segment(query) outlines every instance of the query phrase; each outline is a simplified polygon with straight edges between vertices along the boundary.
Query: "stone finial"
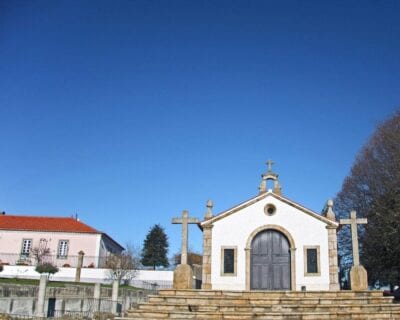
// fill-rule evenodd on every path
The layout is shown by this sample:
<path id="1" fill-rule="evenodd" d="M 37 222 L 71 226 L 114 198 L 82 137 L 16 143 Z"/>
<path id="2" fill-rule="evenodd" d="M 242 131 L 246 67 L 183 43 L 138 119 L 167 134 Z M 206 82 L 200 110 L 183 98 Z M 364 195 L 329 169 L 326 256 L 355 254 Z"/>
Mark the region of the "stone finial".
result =
<path id="1" fill-rule="evenodd" d="M 278 195 L 281 195 L 281 188 L 280 184 L 278 180 L 275 180 L 274 183 L 274 188 L 273 192 Z"/>
<path id="2" fill-rule="evenodd" d="M 212 209 L 213 207 L 213 201 L 209 199 L 206 204 L 207 210 L 205 215 L 205 219 L 209 219 L 213 217 Z"/>
<path id="3" fill-rule="evenodd" d="M 336 221 L 336 217 L 334 212 L 333 209 L 333 200 L 331 199 L 329 199 L 326 204 L 326 206 L 325 217 L 333 221 Z"/>
<path id="4" fill-rule="evenodd" d="M 259 187 L 259 194 L 265 193 L 266 191 L 266 181 L 263 179 L 260 184 Z"/>

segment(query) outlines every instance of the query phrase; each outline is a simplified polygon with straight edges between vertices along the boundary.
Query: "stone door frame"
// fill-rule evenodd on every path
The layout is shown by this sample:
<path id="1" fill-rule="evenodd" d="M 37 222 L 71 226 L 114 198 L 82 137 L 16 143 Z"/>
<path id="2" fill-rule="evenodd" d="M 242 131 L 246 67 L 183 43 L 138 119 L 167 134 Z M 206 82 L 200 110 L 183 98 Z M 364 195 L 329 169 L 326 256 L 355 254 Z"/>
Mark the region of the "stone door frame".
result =
<path id="1" fill-rule="evenodd" d="M 271 230 L 277 231 L 283 234 L 287 239 L 289 243 L 290 247 L 290 265 L 291 271 L 290 269 L 291 279 L 291 289 L 289 290 L 295 291 L 296 289 L 295 268 L 296 264 L 295 257 L 295 253 L 296 249 L 294 239 L 287 230 L 280 226 L 271 224 L 269 224 L 260 227 L 254 230 L 250 235 L 247 240 L 245 250 L 245 257 L 246 261 L 245 272 L 246 273 L 245 286 L 246 290 L 251 290 L 251 244 L 255 236 L 262 231 Z"/>

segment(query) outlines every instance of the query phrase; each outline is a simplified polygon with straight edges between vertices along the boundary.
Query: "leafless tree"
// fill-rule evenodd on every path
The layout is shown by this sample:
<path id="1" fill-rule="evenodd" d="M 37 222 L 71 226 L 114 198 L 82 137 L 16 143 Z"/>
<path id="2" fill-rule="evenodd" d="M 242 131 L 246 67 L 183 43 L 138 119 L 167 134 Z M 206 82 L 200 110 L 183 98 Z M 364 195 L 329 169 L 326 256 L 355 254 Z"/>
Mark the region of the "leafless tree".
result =
<path id="1" fill-rule="evenodd" d="M 110 279 L 114 280 L 118 280 L 119 284 L 123 280 L 129 280 L 135 277 L 139 266 L 140 266 L 140 260 L 138 250 L 134 248 L 134 246 L 128 244 L 126 250 L 120 253 L 116 254 L 112 254 L 108 256 L 106 262 L 106 266 L 109 270 L 108 275 Z"/>
<path id="2" fill-rule="evenodd" d="M 50 262 L 50 250 L 47 246 L 48 242 L 47 239 L 40 239 L 39 245 L 35 247 L 32 248 L 30 255 L 36 260 L 36 264 L 39 265 L 43 264 L 45 262 Z"/>
<path id="3" fill-rule="evenodd" d="M 356 210 L 358 216 L 368 217 L 368 224 L 360 229 L 362 262 L 368 270 L 370 281 L 381 280 L 397 285 L 400 281 L 400 153 L 400 111 L 397 111 L 393 116 L 378 126 L 375 132 L 359 153 L 349 175 L 344 181 L 341 190 L 336 197 L 335 208 L 340 217 L 347 217 L 351 210 Z M 352 264 L 351 253 L 351 242 L 348 228 L 344 227 L 339 233 L 339 252 L 342 269 L 347 268 Z"/>

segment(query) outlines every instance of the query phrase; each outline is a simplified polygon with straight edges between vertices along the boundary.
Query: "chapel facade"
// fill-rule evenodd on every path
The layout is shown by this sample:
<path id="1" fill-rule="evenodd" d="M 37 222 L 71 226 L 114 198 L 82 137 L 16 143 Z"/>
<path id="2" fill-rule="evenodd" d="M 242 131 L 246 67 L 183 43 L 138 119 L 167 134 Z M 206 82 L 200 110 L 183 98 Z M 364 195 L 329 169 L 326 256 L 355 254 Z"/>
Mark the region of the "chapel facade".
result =
<path id="1" fill-rule="evenodd" d="M 337 242 L 336 231 L 339 225 L 332 210 L 333 202 L 329 199 L 322 215 L 315 212 L 283 196 L 277 174 L 272 171 L 272 162 L 268 161 L 268 170 L 262 177 L 258 195 L 214 216 L 212 212 L 212 204 L 210 200 L 207 204 L 208 209 L 203 221 L 198 224 L 203 231 L 203 249 L 202 288 L 216 290 L 339 290 L 338 273 Z M 270 180 L 274 186 L 271 190 L 266 188 Z"/>

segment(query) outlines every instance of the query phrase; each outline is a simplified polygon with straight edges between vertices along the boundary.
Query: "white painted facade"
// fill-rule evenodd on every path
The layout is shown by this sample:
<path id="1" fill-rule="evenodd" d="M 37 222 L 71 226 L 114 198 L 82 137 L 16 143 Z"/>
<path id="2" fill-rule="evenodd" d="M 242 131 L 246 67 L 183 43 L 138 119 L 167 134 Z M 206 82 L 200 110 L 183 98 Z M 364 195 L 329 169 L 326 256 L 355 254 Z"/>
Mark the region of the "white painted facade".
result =
<path id="1" fill-rule="evenodd" d="M 215 215 L 212 214 L 212 200 L 207 202 L 207 212 L 203 220 L 199 225 L 203 232 L 203 248 L 202 289 L 218 290 L 339 290 L 338 273 L 337 240 L 336 231 L 338 226 L 333 209 L 333 202 L 329 199 L 322 215 L 318 214 L 283 196 L 277 174 L 272 171 L 272 163 L 271 159 L 267 162 L 268 170 L 262 177 L 258 195 L 232 208 Z M 273 190 L 267 190 L 268 181 L 273 181 Z"/>
<path id="2" fill-rule="evenodd" d="M 266 194 L 245 203 L 221 214 L 221 217 L 213 222 L 212 233 L 211 278 L 212 289 L 219 290 L 246 290 L 246 249 L 251 242 L 251 235 L 264 229 L 274 229 L 275 225 L 287 231 L 293 239 L 295 246 L 295 287 L 291 290 L 301 290 L 303 285 L 308 290 L 329 290 L 330 281 L 329 274 L 329 259 L 327 222 L 316 217 L 318 215 L 289 201 L 283 201 L 271 191 Z M 305 276 L 304 259 L 304 246 L 320 246 L 320 275 Z M 221 275 L 222 247 L 237 247 L 237 264 L 236 275 Z M 264 212 L 264 207 L 268 204 L 273 204 L 276 208 L 276 213 L 270 216 Z M 244 207 L 236 211 L 238 207 Z"/>

